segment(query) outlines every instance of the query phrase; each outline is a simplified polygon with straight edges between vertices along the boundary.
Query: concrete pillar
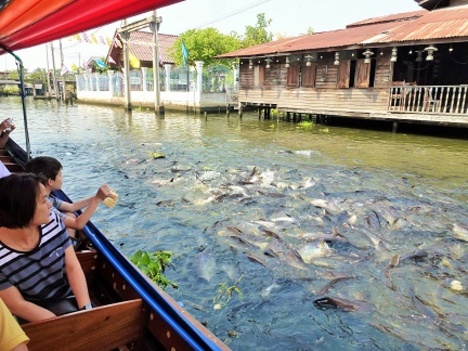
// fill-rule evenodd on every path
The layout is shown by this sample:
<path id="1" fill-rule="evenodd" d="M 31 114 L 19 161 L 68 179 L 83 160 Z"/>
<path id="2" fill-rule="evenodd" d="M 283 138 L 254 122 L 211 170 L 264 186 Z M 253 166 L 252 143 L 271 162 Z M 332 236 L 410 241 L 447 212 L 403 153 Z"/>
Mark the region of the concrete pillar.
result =
<path id="1" fill-rule="evenodd" d="M 113 80 L 114 72 L 113 70 L 109 70 L 107 71 L 108 75 L 108 78 L 109 82 L 108 87 L 109 85 L 109 91 L 111 94 L 112 97 L 114 92 Z"/>
<path id="2" fill-rule="evenodd" d="M 172 65 L 170 64 L 166 64 L 164 65 L 165 69 L 166 76 L 165 81 L 165 91 L 168 92 L 170 91 L 170 79 L 171 69 Z"/>
<path id="3" fill-rule="evenodd" d="M 91 91 L 90 86 L 89 78 L 90 80 L 89 74 L 84 74 L 83 76 L 85 83 L 85 91 Z"/>
<path id="4" fill-rule="evenodd" d="M 203 68 L 204 62 L 202 61 L 195 61 L 197 73 L 197 79 L 196 96 L 195 94 L 196 99 L 196 103 L 199 107 L 200 106 L 201 100 L 202 91 L 203 73 Z"/>
<path id="5" fill-rule="evenodd" d="M 100 75 L 100 73 L 96 73 L 94 74 L 96 81 L 96 91 L 100 91 L 99 81 Z"/>
<path id="6" fill-rule="evenodd" d="M 77 92 L 82 90 L 83 88 L 80 83 L 79 75 L 75 75 L 76 86 L 76 90 Z"/>
<path id="7" fill-rule="evenodd" d="M 142 67 L 141 69 L 142 73 L 142 77 L 143 91 L 147 91 L 147 74 L 148 68 L 146 67 Z"/>
<path id="8" fill-rule="evenodd" d="M 124 81 L 125 107 L 124 105 L 125 110 L 130 111 L 132 110 L 131 98 L 130 75 L 129 51 L 128 43 L 129 37 L 129 32 L 121 32 L 120 35 L 123 40 L 123 46 L 124 68 Z M 124 20 L 123 25 L 126 25 L 126 20 Z"/>
<path id="9" fill-rule="evenodd" d="M 238 91 L 239 75 L 239 65 L 236 63 L 235 62 L 232 66 L 233 72 L 233 78 L 234 84 L 233 88 L 234 92 L 236 92 Z"/>

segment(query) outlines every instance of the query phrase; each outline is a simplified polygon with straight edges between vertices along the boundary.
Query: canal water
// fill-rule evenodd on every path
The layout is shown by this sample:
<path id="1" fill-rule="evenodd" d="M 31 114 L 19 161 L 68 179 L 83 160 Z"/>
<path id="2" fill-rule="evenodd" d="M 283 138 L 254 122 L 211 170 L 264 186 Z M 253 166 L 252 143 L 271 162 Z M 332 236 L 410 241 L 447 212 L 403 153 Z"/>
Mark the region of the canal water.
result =
<path id="1" fill-rule="evenodd" d="M 27 100 L 32 156 L 52 155 L 64 164 L 64 189 L 72 199 L 91 195 L 105 181 L 119 193 L 119 202 L 113 210 L 101 205 L 92 220 L 124 254 L 130 255 L 139 250 L 170 250 L 173 254 L 172 265 L 165 274 L 180 287 L 166 291 L 234 350 L 466 350 L 468 335 L 468 217 L 468 141 L 464 140 L 292 123 L 273 120 L 260 120 L 254 115 L 242 117 L 219 115 L 197 116 L 169 112 L 164 119 L 156 118 L 152 112 L 138 111 L 127 114 L 120 108 L 84 105 L 64 106 L 54 102 Z M 24 146 L 23 126 L 20 101 L 16 98 L 0 98 L 5 117 L 14 117 L 17 127 L 13 134 L 15 140 Z"/>

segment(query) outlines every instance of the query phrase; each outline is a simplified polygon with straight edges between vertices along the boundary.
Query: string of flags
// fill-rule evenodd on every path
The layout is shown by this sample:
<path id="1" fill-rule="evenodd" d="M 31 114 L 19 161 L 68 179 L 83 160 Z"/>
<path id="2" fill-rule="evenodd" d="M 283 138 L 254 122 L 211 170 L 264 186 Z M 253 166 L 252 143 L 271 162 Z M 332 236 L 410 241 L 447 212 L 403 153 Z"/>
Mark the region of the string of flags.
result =
<path id="1" fill-rule="evenodd" d="M 107 36 L 98 35 L 94 34 L 88 35 L 88 34 L 84 32 L 82 33 L 78 33 L 74 35 L 67 37 L 68 42 L 69 41 L 74 41 L 87 43 L 92 44 L 107 45 L 109 46 L 113 44 L 117 44 L 118 40 L 114 40 Z"/>
<path id="2" fill-rule="evenodd" d="M 124 39 L 116 37 L 112 38 L 106 36 L 94 34 L 88 34 L 85 32 L 79 33 L 67 37 L 67 41 L 74 42 L 103 45 L 112 46 L 123 49 L 122 40 Z M 69 70 L 64 64 L 60 73 L 62 76 L 71 72 L 79 72 L 88 68 L 84 61 L 80 67 L 73 63 L 71 64 Z M 137 57 L 130 52 L 129 55 L 129 63 L 132 68 L 141 68 L 141 63 Z M 94 61 L 97 66 L 101 68 L 105 68 L 107 67 L 106 63 L 101 60 L 95 58 Z M 147 46 L 152 46 L 155 44 L 137 40 L 132 40 L 132 43 Z M 183 51 L 184 62 L 186 62 L 188 52 L 185 47 Z M 110 64 L 117 64 L 110 55 L 108 58 Z M 161 65 L 164 63 L 160 55 L 159 58 L 159 64 Z"/>

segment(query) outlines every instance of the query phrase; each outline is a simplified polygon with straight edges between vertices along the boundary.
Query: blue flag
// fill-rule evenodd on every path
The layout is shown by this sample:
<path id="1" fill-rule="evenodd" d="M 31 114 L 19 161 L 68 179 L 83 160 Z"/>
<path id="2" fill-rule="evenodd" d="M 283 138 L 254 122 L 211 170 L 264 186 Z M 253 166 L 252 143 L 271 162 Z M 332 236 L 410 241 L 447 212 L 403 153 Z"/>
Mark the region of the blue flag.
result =
<path id="1" fill-rule="evenodd" d="M 187 60 L 189 53 L 183 41 L 182 42 L 181 49 L 182 49 L 183 63 L 185 67 L 187 64 Z"/>
<path id="2" fill-rule="evenodd" d="M 98 66 L 101 68 L 106 68 L 106 65 L 101 59 L 97 58 L 96 57 L 95 62 L 97 65 Z"/>

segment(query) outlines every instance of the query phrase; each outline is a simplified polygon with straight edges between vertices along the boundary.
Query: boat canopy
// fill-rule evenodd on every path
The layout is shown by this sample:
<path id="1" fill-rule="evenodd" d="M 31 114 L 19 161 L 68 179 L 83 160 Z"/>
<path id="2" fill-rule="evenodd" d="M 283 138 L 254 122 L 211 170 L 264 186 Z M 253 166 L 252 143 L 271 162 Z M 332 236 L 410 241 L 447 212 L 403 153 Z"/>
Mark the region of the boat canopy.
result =
<path id="1" fill-rule="evenodd" d="M 121 19 L 133 16 L 179 2 L 184 0 L 79 0 L 0 0 L 0 46 L 10 51 L 14 51 L 34 46 L 114 22 Z M 1 47 L 0 55 L 5 52 Z"/>

